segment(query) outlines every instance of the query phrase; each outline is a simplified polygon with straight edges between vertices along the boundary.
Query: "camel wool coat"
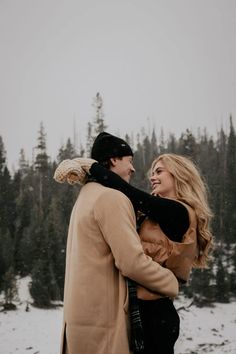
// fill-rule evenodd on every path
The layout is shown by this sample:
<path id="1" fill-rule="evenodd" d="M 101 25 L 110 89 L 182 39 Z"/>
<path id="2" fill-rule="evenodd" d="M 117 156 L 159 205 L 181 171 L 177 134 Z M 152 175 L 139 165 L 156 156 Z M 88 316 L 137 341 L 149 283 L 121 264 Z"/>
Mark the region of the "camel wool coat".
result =
<path id="1" fill-rule="evenodd" d="M 128 292 L 125 277 L 129 277 L 153 291 L 172 297 L 176 296 L 178 292 L 178 283 L 172 272 L 167 269 L 163 268 L 148 256 L 144 254 L 139 237 L 136 231 L 136 223 L 134 210 L 128 198 L 120 192 L 103 186 L 95 182 L 89 182 L 82 188 L 72 211 L 68 233 L 64 298 L 64 314 L 61 353 L 70 354 L 129 354 Z"/>

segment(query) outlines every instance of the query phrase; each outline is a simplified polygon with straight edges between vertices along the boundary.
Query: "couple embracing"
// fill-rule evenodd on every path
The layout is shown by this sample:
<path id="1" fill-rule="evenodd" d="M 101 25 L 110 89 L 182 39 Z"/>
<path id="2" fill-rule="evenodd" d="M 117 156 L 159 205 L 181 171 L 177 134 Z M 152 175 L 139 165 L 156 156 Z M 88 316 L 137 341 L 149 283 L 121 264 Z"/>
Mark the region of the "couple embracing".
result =
<path id="1" fill-rule="evenodd" d="M 64 321 L 61 354 L 174 354 L 174 346 L 179 334 L 179 317 L 173 303 L 174 298 L 178 295 L 179 284 L 187 282 L 192 267 L 205 267 L 208 257 L 208 252 L 212 245 L 212 235 L 209 229 L 211 213 L 207 200 L 206 188 L 197 168 L 191 160 L 183 156 L 172 154 L 162 154 L 154 160 L 151 167 L 150 178 L 152 190 L 151 195 L 129 184 L 131 176 L 135 171 L 133 164 L 133 153 L 131 147 L 123 140 L 104 131 L 98 135 L 93 144 L 90 159 L 80 158 L 62 161 L 56 169 L 54 177 L 57 182 L 79 183 L 83 185 L 72 211 L 68 232 L 64 300 Z"/>

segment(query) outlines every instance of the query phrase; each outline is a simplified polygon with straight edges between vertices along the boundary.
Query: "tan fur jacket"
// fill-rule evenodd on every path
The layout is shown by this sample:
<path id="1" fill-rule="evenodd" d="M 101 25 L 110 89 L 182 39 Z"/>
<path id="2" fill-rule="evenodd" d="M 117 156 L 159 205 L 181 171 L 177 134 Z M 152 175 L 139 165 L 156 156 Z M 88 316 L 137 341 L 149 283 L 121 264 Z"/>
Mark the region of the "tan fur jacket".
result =
<path id="1" fill-rule="evenodd" d="M 148 255 L 155 261 L 171 270 L 173 272 L 180 282 L 184 283 L 188 281 L 193 264 L 198 250 L 196 229 L 197 231 L 197 222 L 195 213 L 192 208 L 185 204 L 189 214 L 190 226 L 185 234 L 181 243 L 172 241 L 163 233 L 159 225 L 149 219 L 145 219 L 142 224 L 139 233 L 144 251 Z M 145 300 L 149 300 L 157 298 L 159 297 L 157 295 L 139 286 L 138 291 L 138 297 Z"/>

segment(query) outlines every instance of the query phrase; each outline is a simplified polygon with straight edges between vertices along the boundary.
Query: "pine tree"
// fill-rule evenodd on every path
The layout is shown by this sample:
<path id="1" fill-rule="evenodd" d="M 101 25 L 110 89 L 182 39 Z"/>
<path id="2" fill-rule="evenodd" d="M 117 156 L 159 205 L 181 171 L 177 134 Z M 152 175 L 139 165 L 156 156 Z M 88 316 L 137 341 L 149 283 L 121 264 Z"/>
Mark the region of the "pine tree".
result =
<path id="1" fill-rule="evenodd" d="M 0 211 L 1 209 L 0 218 L 0 227 L 5 233 L 8 229 L 9 231 L 10 235 L 14 240 L 15 228 L 15 216 L 16 218 L 15 209 L 15 194 L 13 188 L 12 180 L 8 169 L 6 165 L 3 169 L 2 173 L 0 176 Z"/>
<path id="2" fill-rule="evenodd" d="M 91 149 L 92 146 L 95 139 L 98 134 L 106 130 L 107 129 L 107 125 L 105 124 L 103 108 L 103 101 L 102 97 L 99 92 L 98 92 L 93 100 L 92 106 L 95 108 L 95 116 L 92 122 L 88 122 L 87 129 L 87 139 L 86 148 L 87 156 L 90 157 Z"/>
<path id="3" fill-rule="evenodd" d="M 226 242 L 234 242 L 236 235 L 236 182 L 235 184 L 236 178 L 236 136 L 231 115 L 230 117 L 230 131 L 228 139 L 226 159 L 226 196 L 227 200 L 226 207 Z"/>
<path id="4" fill-rule="evenodd" d="M 36 187 L 34 181 L 34 174 L 35 172 L 32 167 L 28 167 L 27 171 L 23 166 L 23 170 L 19 169 L 15 176 L 15 180 L 19 179 L 18 180 L 18 194 L 16 200 L 16 216 L 15 225 L 16 223 L 15 242 L 14 257 L 15 269 L 18 274 L 22 276 L 26 276 L 30 273 L 33 260 L 32 247 L 33 239 L 31 242 L 32 235 L 28 233 L 32 221 L 32 217 L 34 209 L 35 193 Z"/>
<path id="5" fill-rule="evenodd" d="M 230 281 L 230 289 L 232 298 L 235 299 L 236 295 L 236 247 L 235 243 L 232 247 L 232 271 L 229 275 Z"/>
<path id="6" fill-rule="evenodd" d="M 93 107 L 95 108 L 96 116 L 95 114 L 94 125 L 94 134 L 96 134 L 92 137 L 94 138 L 100 133 L 106 130 L 107 126 L 105 123 L 104 118 L 103 105 L 103 101 L 102 97 L 99 92 L 96 95 L 95 100 L 94 98 Z"/>
<path id="7" fill-rule="evenodd" d="M 165 136 L 163 128 L 161 128 L 159 139 L 158 149 L 160 154 L 164 154 L 166 151 L 166 147 Z"/>
<path id="8" fill-rule="evenodd" d="M 88 122 L 87 127 L 87 134 L 86 149 L 86 153 L 89 158 L 90 156 L 91 150 L 94 139 L 92 131 L 92 123 L 90 122 Z"/>
<path id="9" fill-rule="evenodd" d="M 12 229 L 13 226 L 11 221 L 12 221 L 11 217 L 13 200 L 11 184 L 11 177 L 8 169 L 6 163 L 6 152 L 5 150 L 3 141 L 1 135 L 0 138 L 0 211 L 1 209 L 0 218 L 0 232 L 6 233 L 10 227 L 10 234 L 13 238 L 14 234 L 14 232 Z"/>
<path id="10" fill-rule="evenodd" d="M 222 255 L 221 253 L 218 257 L 217 264 L 216 284 L 216 300 L 217 302 L 228 303 L 230 298 L 230 285 L 229 276 L 227 273 L 227 271 L 223 265 L 222 259 Z"/>
<path id="11" fill-rule="evenodd" d="M 49 270 L 50 265 L 48 261 L 42 258 L 39 258 L 37 262 L 34 264 L 32 272 L 32 281 L 29 288 L 30 292 L 31 295 L 34 300 L 34 305 L 41 308 L 45 308 L 50 307 L 51 303 L 50 291 L 49 286 L 51 279 L 50 273 Z"/>
<path id="12" fill-rule="evenodd" d="M 48 230 L 49 240 L 48 249 L 48 253 L 50 261 L 51 283 L 52 287 L 51 294 L 51 300 L 63 300 L 64 281 L 65 269 L 66 238 L 68 230 L 68 224 L 69 220 L 65 220 L 62 217 L 63 211 L 61 207 L 59 198 L 55 196 L 52 200 L 50 207 L 49 215 Z M 70 186 L 71 190 L 74 188 Z"/>
<path id="13" fill-rule="evenodd" d="M 227 137 L 222 127 L 221 129 L 216 142 L 216 162 L 214 167 L 215 173 L 212 180 L 210 184 L 211 188 L 211 194 L 214 198 L 212 203 L 213 205 L 214 218 L 213 219 L 213 229 L 215 237 L 218 240 L 222 243 L 225 241 L 226 229 L 226 205 L 227 201 L 226 190 L 226 157 L 227 141 Z"/>
<path id="14" fill-rule="evenodd" d="M 212 269 L 212 263 L 208 268 L 204 269 L 193 269 L 191 275 L 190 280 L 188 286 L 184 288 L 184 293 L 189 297 L 193 297 L 195 301 L 195 303 L 199 306 L 204 306 L 204 305 L 214 301 L 215 299 L 215 285 L 211 283 L 214 281 L 214 275 Z"/>
<path id="15" fill-rule="evenodd" d="M 8 230 L 4 232 L 1 228 L 0 233 L 0 290 L 4 290 L 5 286 L 5 276 L 9 270 L 13 265 L 13 261 L 14 245 L 11 238 Z"/>
<path id="16" fill-rule="evenodd" d="M 25 233 L 24 237 L 24 241 L 29 243 L 31 253 L 30 257 L 32 262 L 33 268 L 31 272 L 32 281 L 31 288 L 31 293 L 37 306 L 48 306 L 51 299 L 52 285 L 51 260 L 48 252 L 50 244 L 48 229 L 48 218 L 52 196 L 54 182 L 52 178 L 53 173 L 52 168 L 49 162 L 49 158 L 47 154 L 46 143 L 46 136 L 43 125 L 41 122 L 38 139 L 38 143 L 36 149 L 37 153 L 34 164 L 35 170 L 33 180 L 33 204 L 31 208 L 31 217 L 30 224 Z"/>
<path id="17" fill-rule="evenodd" d="M 61 146 L 61 147 L 58 154 L 57 159 L 59 163 L 62 161 L 66 159 L 72 159 L 76 157 L 76 153 L 74 145 L 71 143 L 71 139 L 69 137 L 67 140 L 66 146 Z"/>
<path id="18" fill-rule="evenodd" d="M 152 159 L 150 160 L 155 160 L 153 159 L 157 158 L 158 153 L 158 149 L 157 142 L 156 133 L 154 129 L 152 130 L 151 141 L 151 153 Z"/>
<path id="19" fill-rule="evenodd" d="M 196 140 L 194 136 L 190 130 L 188 128 L 185 133 L 181 135 L 179 142 L 178 153 L 182 155 L 185 155 L 191 158 L 195 161 L 198 161 L 198 150 Z"/>
<path id="20" fill-rule="evenodd" d="M 23 149 L 20 150 L 19 165 L 19 170 L 21 175 L 23 176 L 27 174 L 29 168 L 29 164 L 25 157 L 25 153 Z"/>
<path id="21" fill-rule="evenodd" d="M 36 158 L 34 164 L 37 171 L 44 172 L 48 167 L 48 159 L 46 143 L 46 135 L 44 127 L 42 122 L 41 121 L 40 126 L 38 139 L 38 143 L 36 147 L 37 152 Z"/>
<path id="22" fill-rule="evenodd" d="M 137 147 L 135 152 L 134 153 L 134 164 L 136 172 L 132 178 L 132 183 L 136 186 L 141 189 L 146 190 L 147 186 L 146 173 L 145 168 L 145 164 L 144 149 L 142 144 L 140 140 L 140 136 L 138 133 L 136 138 L 137 142 Z"/>
<path id="23" fill-rule="evenodd" d="M 1 209 L 0 216 L 0 288 L 5 287 L 6 277 L 11 268 L 14 273 L 14 249 L 15 227 L 16 210 L 15 205 L 15 193 L 14 188 L 10 174 L 6 164 L 6 153 L 3 141 L 1 136 L 0 139 L 0 211 Z"/>
<path id="24" fill-rule="evenodd" d="M 8 270 L 5 274 L 3 278 L 4 290 L 4 297 L 5 301 L 4 308 L 6 310 L 12 310 L 16 309 L 16 305 L 14 303 L 13 305 L 13 300 L 15 300 L 17 296 L 18 292 L 17 290 L 16 279 L 14 272 L 14 270 L 12 266 L 10 266 Z"/>
<path id="25" fill-rule="evenodd" d="M 167 151 L 170 153 L 176 153 L 178 148 L 177 146 L 177 142 L 175 137 L 174 134 L 170 134 L 169 137 L 167 144 Z"/>
<path id="26" fill-rule="evenodd" d="M 154 158 L 153 151 L 153 147 L 150 141 L 148 136 L 146 135 L 143 140 L 143 148 L 144 166 L 144 172 L 147 173 L 149 170 L 152 162 L 155 157 Z M 147 187 L 149 186 L 148 178 L 147 174 L 145 176 Z"/>
<path id="27" fill-rule="evenodd" d="M 3 140 L 1 136 L 0 137 L 0 176 L 2 175 L 4 167 L 6 166 L 6 153 Z"/>

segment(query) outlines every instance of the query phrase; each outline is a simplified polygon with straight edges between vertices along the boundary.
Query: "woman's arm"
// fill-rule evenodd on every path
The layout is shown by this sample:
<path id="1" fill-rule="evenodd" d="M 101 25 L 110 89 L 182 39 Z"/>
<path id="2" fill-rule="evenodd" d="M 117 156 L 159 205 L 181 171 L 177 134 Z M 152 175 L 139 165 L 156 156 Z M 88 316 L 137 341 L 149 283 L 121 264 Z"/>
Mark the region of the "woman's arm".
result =
<path id="1" fill-rule="evenodd" d="M 115 173 L 109 170 L 97 163 L 93 163 L 89 171 L 93 177 L 95 177 L 97 181 L 105 186 L 119 190 L 127 196 L 131 201 L 136 211 L 140 211 L 151 219 L 159 224 L 163 232 L 173 241 L 181 242 L 182 238 L 189 226 L 189 219 L 188 212 L 184 205 L 175 200 L 153 196 L 132 186 Z"/>

